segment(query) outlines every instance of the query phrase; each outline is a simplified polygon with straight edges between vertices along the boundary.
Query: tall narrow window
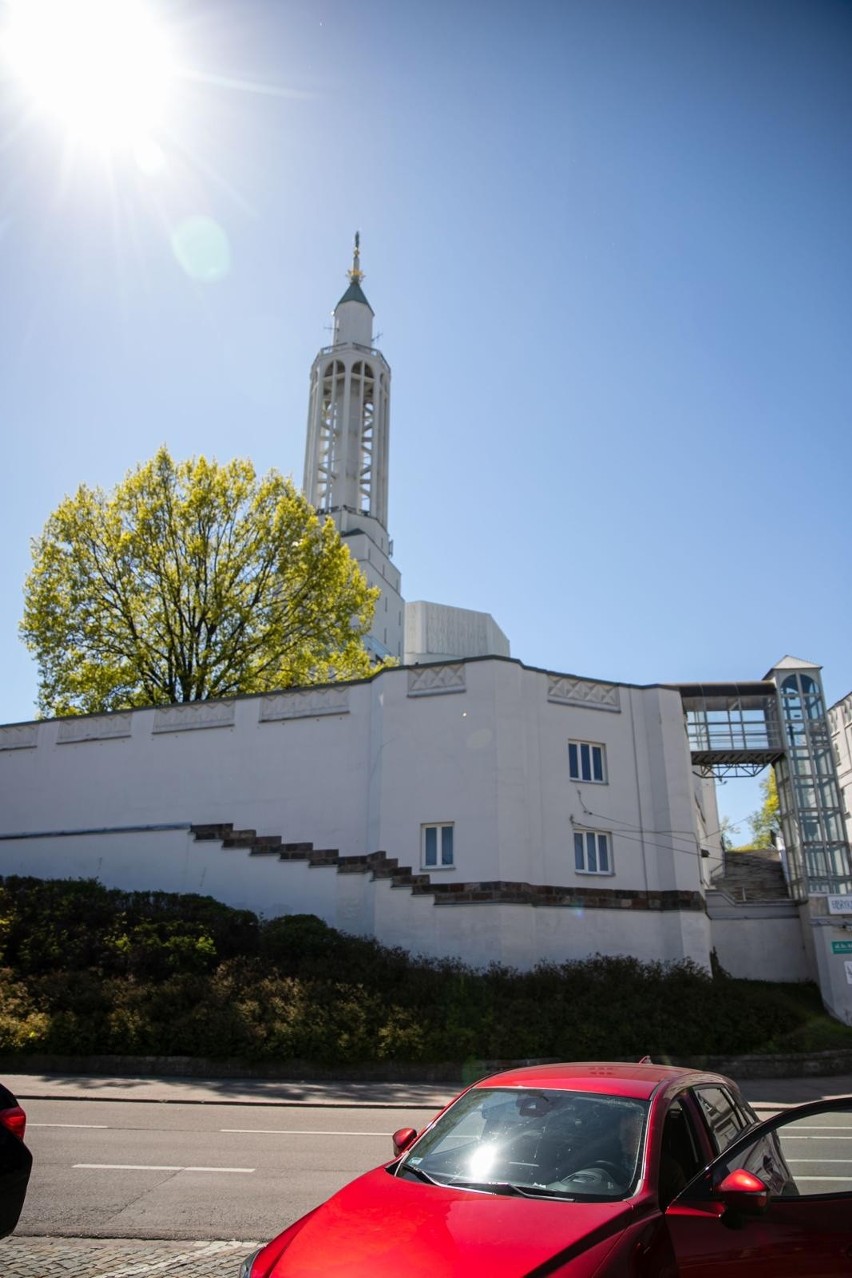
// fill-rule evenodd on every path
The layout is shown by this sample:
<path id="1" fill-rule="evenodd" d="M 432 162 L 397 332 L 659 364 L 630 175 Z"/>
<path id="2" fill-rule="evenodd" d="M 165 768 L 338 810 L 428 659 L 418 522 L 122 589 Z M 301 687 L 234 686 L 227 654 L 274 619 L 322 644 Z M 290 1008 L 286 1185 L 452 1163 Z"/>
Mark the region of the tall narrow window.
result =
<path id="1" fill-rule="evenodd" d="M 568 741 L 569 769 L 570 779 L 596 783 L 605 783 L 607 779 L 606 774 L 605 746 L 598 744 L 576 741 Z"/>
<path id="2" fill-rule="evenodd" d="M 610 849 L 610 834 L 593 831 L 575 831 L 574 836 L 575 870 L 579 873 L 608 875 L 613 873 Z"/>
<path id="3" fill-rule="evenodd" d="M 421 828 L 421 852 L 422 866 L 427 869 L 448 868 L 454 866 L 454 827 L 452 823 L 425 824 Z"/>

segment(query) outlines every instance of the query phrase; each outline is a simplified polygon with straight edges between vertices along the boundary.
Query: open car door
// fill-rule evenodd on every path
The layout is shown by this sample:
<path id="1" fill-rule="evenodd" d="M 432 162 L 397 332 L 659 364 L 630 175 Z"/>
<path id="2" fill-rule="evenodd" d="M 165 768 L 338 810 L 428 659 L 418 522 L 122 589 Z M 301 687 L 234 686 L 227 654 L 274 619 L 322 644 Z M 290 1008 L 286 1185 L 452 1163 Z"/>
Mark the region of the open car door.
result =
<path id="1" fill-rule="evenodd" d="M 669 1260 L 679 1278 L 747 1278 L 761 1273 L 777 1278 L 832 1278 L 852 1275 L 852 1096 L 839 1099 L 813 1102 L 787 1110 L 743 1133 L 671 1203 L 665 1214 Z"/>

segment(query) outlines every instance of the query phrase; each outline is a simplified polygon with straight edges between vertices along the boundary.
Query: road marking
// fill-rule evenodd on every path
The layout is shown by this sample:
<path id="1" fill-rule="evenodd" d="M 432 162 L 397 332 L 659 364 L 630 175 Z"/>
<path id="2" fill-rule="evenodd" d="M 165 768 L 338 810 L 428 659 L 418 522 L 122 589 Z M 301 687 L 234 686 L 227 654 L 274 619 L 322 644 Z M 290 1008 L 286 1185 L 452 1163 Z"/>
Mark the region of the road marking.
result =
<path id="1" fill-rule="evenodd" d="M 105 1164 L 73 1164 L 74 1169 L 127 1170 L 174 1172 L 186 1171 L 193 1172 L 217 1172 L 249 1174 L 254 1172 L 255 1168 L 235 1167 L 216 1167 L 194 1166 L 159 1165 Z"/>
<path id="2" fill-rule="evenodd" d="M 781 1137 L 783 1145 L 789 1141 L 808 1141 L 813 1144 L 817 1138 L 813 1136 L 807 1136 L 799 1135 L 789 1132 L 784 1132 Z M 821 1139 L 828 1141 L 848 1140 L 852 1138 L 852 1132 L 847 1136 L 822 1135 Z M 825 1129 L 814 1129 L 821 1131 Z"/>
<path id="3" fill-rule="evenodd" d="M 220 1133 L 235 1134 L 265 1134 L 288 1135 L 327 1136 L 339 1137 L 343 1136 L 358 1137 L 364 1136 L 381 1137 L 389 1140 L 392 1135 L 388 1132 L 364 1132 L 340 1131 L 291 1129 L 220 1129 Z"/>
<path id="4" fill-rule="evenodd" d="M 798 1124 L 797 1122 L 796 1127 L 798 1131 L 815 1131 L 819 1132 L 830 1131 L 845 1131 L 852 1137 L 852 1129 L 849 1124 L 844 1124 L 840 1125 L 834 1124 Z"/>
<path id="5" fill-rule="evenodd" d="M 801 1183 L 808 1182 L 826 1182 L 835 1184 L 840 1183 L 852 1183 L 852 1178 L 840 1176 L 800 1176 L 796 1179 Z"/>
<path id="6" fill-rule="evenodd" d="M 56 1123 L 46 1123 L 28 1122 L 27 1127 L 32 1128 L 36 1127 L 45 1128 L 103 1129 L 104 1130 L 108 1129 L 108 1125 L 94 1124 Z"/>

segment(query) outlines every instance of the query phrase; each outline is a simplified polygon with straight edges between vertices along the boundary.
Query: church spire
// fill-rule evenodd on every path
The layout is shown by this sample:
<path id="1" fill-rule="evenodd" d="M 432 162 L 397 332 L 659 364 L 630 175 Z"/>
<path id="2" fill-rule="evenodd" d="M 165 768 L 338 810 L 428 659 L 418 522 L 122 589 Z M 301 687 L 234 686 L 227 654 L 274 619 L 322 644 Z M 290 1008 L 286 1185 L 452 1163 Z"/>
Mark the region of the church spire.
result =
<path id="1" fill-rule="evenodd" d="M 348 510 L 377 523 L 383 532 L 372 529 L 373 539 L 387 540 L 389 416 L 390 370 L 380 351 L 373 346 L 373 312 L 361 290 L 360 235 L 356 231 L 348 290 L 334 308 L 333 343 L 320 351 L 313 365 L 304 486 L 310 504 L 323 511 Z"/>
<path id="2" fill-rule="evenodd" d="M 332 345 L 321 348 L 312 367 L 303 489 L 308 500 L 321 513 L 330 515 L 371 586 L 378 586 L 381 592 L 367 646 L 379 655 L 403 659 L 403 604 L 400 592 L 400 574 L 391 561 L 392 546 L 387 531 L 388 508 L 389 412 L 391 371 L 381 352 L 373 346 L 373 312 L 361 289 L 360 236 L 356 231 L 348 289 L 335 308 Z"/>
<path id="3" fill-rule="evenodd" d="M 353 266 L 347 273 L 350 280 L 355 283 L 359 283 L 364 278 L 364 274 L 360 267 L 360 232 L 356 230 L 354 238 L 353 261 Z"/>
<path id="4" fill-rule="evenodd" d="M 361 282 L 365 277 L 360 265 L 360 232 L 356 230 L 354 239 L 353 260 L 352 267 L 346 272 L 351 284 L 339 301 L 335 310 L 335 316 L 340 307 L 347 303 L 355 302 L 367 307 L 370 313 L 370 324 L 371 324 L 373 312 L 361 287 Z"/>

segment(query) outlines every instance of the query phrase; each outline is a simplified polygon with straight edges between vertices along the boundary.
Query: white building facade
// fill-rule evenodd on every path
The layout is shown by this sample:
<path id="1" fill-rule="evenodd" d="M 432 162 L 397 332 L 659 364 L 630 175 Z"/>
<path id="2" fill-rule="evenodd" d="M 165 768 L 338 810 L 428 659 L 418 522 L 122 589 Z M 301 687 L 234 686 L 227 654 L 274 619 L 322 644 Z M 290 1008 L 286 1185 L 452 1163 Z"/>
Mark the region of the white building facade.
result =
<path id="1" fill-rule="evenodd" d="M 96 878 L 110 887 L 202 893 L 265 917 L 312 912 L 336 928 L 432 957 L 455 957 L 477 967 L 496 962 L 523 969 L 601 954 L 662 961 L 689 959 L 706 968 L 714 956 L 730 975 L 773 980 L 818 979 L 830 1011 L 852 1020 L 846 975 L 848 878 L 825 879 L 825 849 L 787 847 L 801 867 L 773 899 L 743 899 L 727 890 L 712 769 L 777 749 L 781 724 L 757 730 L 753 700 L 782 704 L 783 682 L 819 680 L 814 667 L 784 659 L 770 680 L 738 685 L 633 686 L 530 668 L 515 660 L 489 657 L 382 670 L 371 679 L 219 701 L 0 726 L 0 875 Z"/>
<path id="2" fill-rule="evenodd" d="M 491 616 L 487 613 L 423 601 L 406 602 L 404 613 L 405 623 L 405 665 L 445 661 L 482 655 L 510 656 L 509 640 Z"/>
<path id="3" fill-rule="evenodd" d="M 828 714 L 834 760 L 843 801 L 843 811 L 848 837 L 852 842 L 852 691 L 830 708 Z"/>
<path id="4" fill-rule="evenodd" d="M 674 689 L 601 683 L 524 667 L 517 661 L 489 658 L 383 671 L 371 680 L 243 698 L 10 726 L 0 729 L 0 782 L 4 823 L 0 844 L 0 874 L 97 878 L 112 887 L 205 893 L 262 915 L 314 912 L 333 926 L 431 956 L 459 956 L 476 965 L 497 961 L 527 969 L 542 960 L 558 962 L 596 952 L 708 963 L 713 940 L 703 894 L 720 853 L 713 790 L 692 771 L 679 694 Z"/>

